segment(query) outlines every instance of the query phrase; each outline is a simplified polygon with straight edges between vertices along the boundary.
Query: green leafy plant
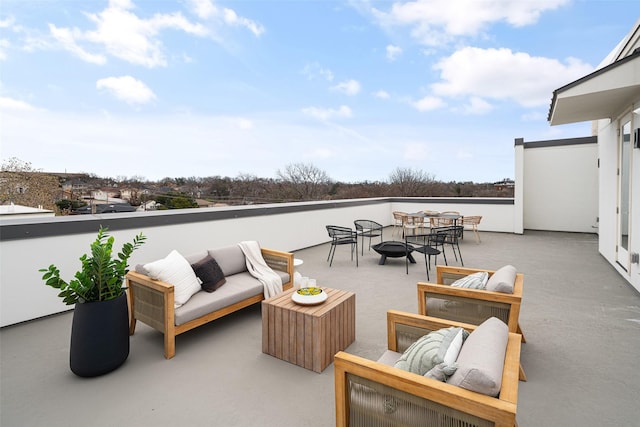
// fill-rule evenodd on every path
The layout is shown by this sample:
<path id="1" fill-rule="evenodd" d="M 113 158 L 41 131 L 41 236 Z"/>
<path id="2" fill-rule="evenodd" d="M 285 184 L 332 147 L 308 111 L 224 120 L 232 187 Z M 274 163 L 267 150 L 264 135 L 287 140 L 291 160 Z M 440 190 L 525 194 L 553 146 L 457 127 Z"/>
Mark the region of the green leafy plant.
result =
<path id="1" fill-rule="evenodd" d="M 131 243 L 125 243 L 115 259 L 113 255 L 113 246 L 115 239 L 107 234 L 108 229 L 101 226 L 96 239 L 91 245 L 91 256 L 85 254 L 80 257 L 82 264 L 82 269 L 75 273 L 75 278 L 67 282 L 60 277 L 60 270 L 53 264 L 47 268 L 38 270 L 45 273 L 42 278 L 47 285 L 60 290 L 59 297 L 63 298 L 63 302 L 70 306 L 80 302 L 106 301 L 119 297 L 125 290 L 123 282 L 128 270 L 128 260 L 132 253 L 144 243 L 146 237 L 141 233 L 136 236 Z"/>

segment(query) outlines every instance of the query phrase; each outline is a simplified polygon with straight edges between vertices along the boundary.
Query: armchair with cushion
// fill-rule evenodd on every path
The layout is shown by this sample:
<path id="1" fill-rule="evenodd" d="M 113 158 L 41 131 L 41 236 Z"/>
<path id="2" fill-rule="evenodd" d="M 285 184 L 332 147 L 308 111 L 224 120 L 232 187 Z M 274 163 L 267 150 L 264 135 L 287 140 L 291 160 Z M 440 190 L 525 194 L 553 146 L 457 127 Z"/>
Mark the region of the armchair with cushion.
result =
<path id="1" fill-rule="evenodd" d="M 518 393 L 518 371 L 520 356 L 520 335 L 508 332 L 506 325 L 494 317 L 478 326 L 390 310 L 387 314 L 387 350 L 377 362 L 343 352 L 337 353 L 334 359 L 336 409 L 336 425 L 376 427 L 401 426 L 469 427 L 478 426 L 513 427 L 516 423 L 516 416 Z M 457 369 L 440 377 L 431 373 L 435 368 L 423 375 L 419 372 L 409 371 L 402 361 L 405 355 L 415 353 L 419 341 L 452 328 L 461 328 L 470 333 L 461 345 L 455 362 Z M 431 347 L 425 354 L 429 355 L 441 352 Z"/>
<path id="2" fill-rule="evenodd" d="M 517 273 L 513 266 L 505 266 L 498 270 L 488 270 L 436 265 L 436 283 L 418 283 L 417 287 L 418 297 L 418 312 L 422 315 L 463 322 L 478 325 L 491 317 L 496 317 L 506 323 L 510 332 L 522 334 L 522 342 L 527 342 L 519 324 L 519 317 L 522 300 L 524 277 L 523 273 Z M 485 275 L 484 284 L 477 283 L 482 275 Z M 521 370 L 521 379 L 526 380 L 525 370 Z"/>

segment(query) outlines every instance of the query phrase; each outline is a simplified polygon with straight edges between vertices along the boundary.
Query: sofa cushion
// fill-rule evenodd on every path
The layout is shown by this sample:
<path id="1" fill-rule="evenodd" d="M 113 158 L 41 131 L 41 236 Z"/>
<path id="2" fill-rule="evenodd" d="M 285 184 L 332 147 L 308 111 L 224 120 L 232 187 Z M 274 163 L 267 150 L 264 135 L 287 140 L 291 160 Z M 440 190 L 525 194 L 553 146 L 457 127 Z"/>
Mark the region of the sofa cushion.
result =
<path id="1" fill-rule="evenodd" d="M 497 318 L 493 317 L 480 324 L 469 336 L 464 343 L 456 361 L 458 367 L 455 372 L 446 382 L 460 387 L 490 396 L 496 396 L 500 393 L 508 334 L 508 326 Z"/>
<path id="2" fill-rule="evenodd" d="M 381 363 L 388 366 L 394 366 L 395 364 L 399 359 L 402 355 L 402 353 L 397 352 L 390 350 L 386 350 L 383 354 L 376 362 Z"/>
<path id="3" fill-rule="evenodd" d="M 223 272 L 226 277 L 238 273 L 247 272 L 246 261 L 244 254 L 238 245 L 209 249 L 208 254 L 217 261 Z"/>
<path id="4" fill-rule="evenodd" d="M 219 310 L 248 298 L 258 295 L 262 296 L 263 292 L 263 288 L 262 284 L 247 272 L 226 276 L 226 284 L 214 292 L 210 293 L 202 291 L 197 293 L 192 296 L 188 303 L 175 310 L 175 325 L 180 325 L 217 310 Z"/>
<path id="5" fill-rule="evenodd" d="M 197 252 L 188 254 L 189 255 L 184 255 L 185 259 L 191 264 L 193 264 L 200 260 L 201 260 L 208 255 L 209 255 L 207 250 L 202 250 Z"/>
<path id="6" fill-rule="evenodd" d="M 422 375 L 423 375 L 438 364 L 444 362 L 445 356 L 450 347 L 455 340 L 461 328 L 450 327 L 434 331 L 420 338 L 409 347 L 395 364 L 394 367 Z"/>
<path id="7" fill-rule="evenodd" d="M 197 292 L 201 289 L 200 284 L 189 262 L 177 251 L 173 250 L 168 256 L 163 259 L 148 263 L 143 266 L 144 270 L 148 272 L 149 277 L 174 285 L 174 307 L 177 308 L 184 304 Z"/>
<path id="8" fill-rule="evenodd" d="M 209 255 L 207 256 L 191 265 L 198 278 L 202 281 L 201 286 L 204 291 L 209 292 L 213 292 L 227 282 L 224 275 L 216 260 Z"/>
<path id="9" fill-rule="evenodd" d="M 477 272 L 461 278 L 452 283 L 450 286 L 455 287 L 477 289 L 485 289 L 489 277 L 487 272 Z"/>
<path id="10" fill-rule="evenodd" d="M 495 272 L 489 279 L 486 286 L 486 290 L 513 294 L 515 280 L 517 271 L 514 266 L 510 265 L 506 265 Z"/>

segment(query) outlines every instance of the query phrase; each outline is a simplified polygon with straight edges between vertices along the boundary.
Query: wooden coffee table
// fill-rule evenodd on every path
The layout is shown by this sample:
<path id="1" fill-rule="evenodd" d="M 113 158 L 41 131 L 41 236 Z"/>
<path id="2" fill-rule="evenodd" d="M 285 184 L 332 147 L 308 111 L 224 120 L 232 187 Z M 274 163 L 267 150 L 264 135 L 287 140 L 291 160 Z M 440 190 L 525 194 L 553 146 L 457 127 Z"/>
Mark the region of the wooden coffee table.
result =
<path id="1" fill-rule="evenodd" d="M 319 373 L 332 363 L 335 353 L 348 347 L 355 339 L 355 293 L 323 287 L 322 289 L 328 294 L 328 299 L 319 305 L 311 306 L 299 305 L 291 300 L 291 296 L 295 289 L 291 289 L 269 299 L 262 301 L 262 352 Z"/>

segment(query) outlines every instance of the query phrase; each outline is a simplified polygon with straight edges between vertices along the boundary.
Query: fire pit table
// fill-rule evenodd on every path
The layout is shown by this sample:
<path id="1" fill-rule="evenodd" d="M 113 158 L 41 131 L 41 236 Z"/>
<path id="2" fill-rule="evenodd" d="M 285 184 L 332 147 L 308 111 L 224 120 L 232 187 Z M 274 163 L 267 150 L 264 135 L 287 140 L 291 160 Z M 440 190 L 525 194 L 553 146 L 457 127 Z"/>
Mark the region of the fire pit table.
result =
<path id="1" fill-rule="evenodd" d="M 411 245 L 407 245 L 403 242 L 397 241 L 387 241 L 371 246 L 375 251 L 381 255 L 378 265 L 384 265 L 386 261 L 387 257 L 396 258 L 407 256 L 407 258 L 411 263 L 415 264 L 416 262 L 412 255 L 414 249 Z"/>

